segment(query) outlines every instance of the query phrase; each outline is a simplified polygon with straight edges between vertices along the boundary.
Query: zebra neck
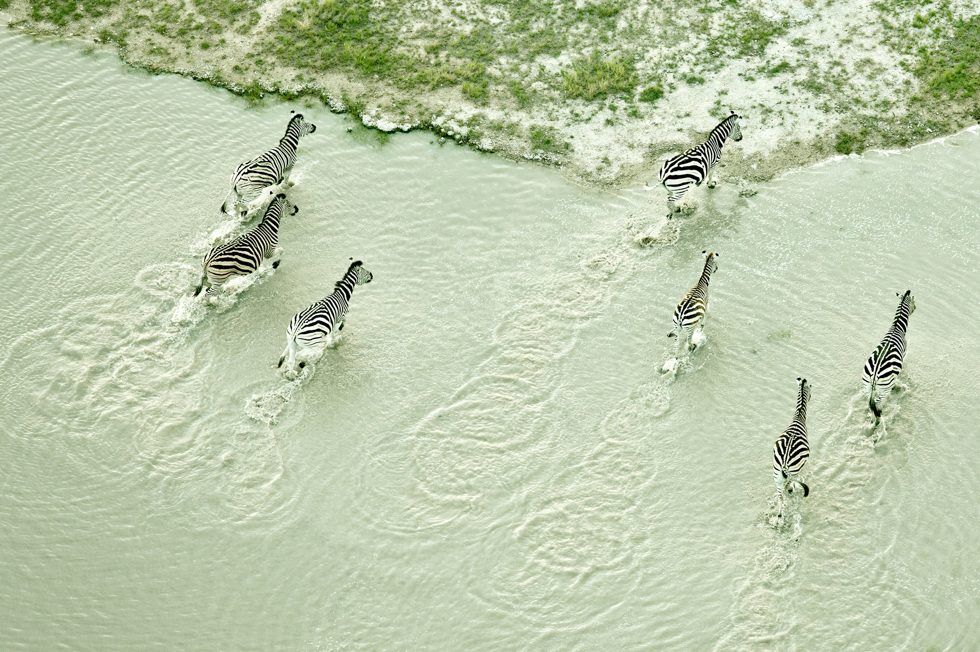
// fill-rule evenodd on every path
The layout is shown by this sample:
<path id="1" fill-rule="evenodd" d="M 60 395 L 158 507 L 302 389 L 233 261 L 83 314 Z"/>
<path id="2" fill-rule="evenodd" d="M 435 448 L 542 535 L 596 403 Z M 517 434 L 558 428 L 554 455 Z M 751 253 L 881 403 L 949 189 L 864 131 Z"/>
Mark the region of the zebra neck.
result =
<path id="1" fill-rule="evenodd" d="M 290 123 L 287 128 L 286 132 L 280 140 L 280 148 L 287 148 L 291 150 L 295 150 L 297 146 L 300 135 L 298 125 L 295 123 Z"/>
<path id="2" fill-rule="evenodd" d="M 706 269 L 703 272 L 698 282 L 697 286 L 703 290 L 707 289 L 710 281 L 711 271 Z"/>
<path id="3" fill-rule="evenodd" d="M 798 400 L 795 416 L 795 421 L 805 424 L 806 419 L 807 401 L 807 397 L 801 396 Z"/>
<path id="4" fill-rule="evenodd" d="M 727 121 L 715 127 L 709 135 L 708 142 L 714 144 L 720 149 L 722 148 L 727 138 L 731 131 L 730 127 Z"/>
<path id="5" fill-rule="evenodd" d="M 907 312 L 900 312 L 896 317 L 890 330 L 893 333 L 903 335 L 906 331 L 909 316 Z"/>
<path id="6" fill-rule="evenodd" d="M 277 212 L 276 214 L 267 214 L 263 219 L 260 227 L 274 234 L 278 232 L 280 221 L 280 216 Z"/>
<path id="7" fill-rule="evenodd" d="M 348 299 L 352 296 L 353 291 L 356 284 L 356 277 L 352 274 L 348 274 L 336 284 L 336 289 L 339 291 Z"/>

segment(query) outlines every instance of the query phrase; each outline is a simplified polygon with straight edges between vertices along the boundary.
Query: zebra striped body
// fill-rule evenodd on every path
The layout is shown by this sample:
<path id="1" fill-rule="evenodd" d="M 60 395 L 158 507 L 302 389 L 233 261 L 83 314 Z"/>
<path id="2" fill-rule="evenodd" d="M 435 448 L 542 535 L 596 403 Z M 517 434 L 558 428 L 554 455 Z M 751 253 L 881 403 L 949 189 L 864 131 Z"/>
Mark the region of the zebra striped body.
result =
<path id="1" fill-rule="evenodd" d="M 809 493 L 809 487 L 797 478 L 809 456 L 809 447 L 807 439 L 806 416 L 807 403 L 810 397 L 810 388 L 805 378 L 799 380 L 799 390 L 795 415 L 791 424 L 776 440 L 773 451 L 773 472 L 778 492 L 781 495 L 788 484 L 790 492 L 794 483 L 802 486 L 805 498 Z"/>
<path id="2" fill-rule="evenodd" d="M 684 343 L 689 343 L 691 348 L 695 348 L 698 343 L 694 341 L 700 335 L 706 320 L 708 304 L 708 288 L 711 275 L 717 268 L 717 253 L 704 251 L 707 257 L 702 274 L 697 283 L 685 296 L 676 307 L 673 316 L 674 329 L 669 333 L 667 337 L 677 337 L 679 349 Z"/>
<path id="3" fill-rule="evenodd" d="M 869 395 L 869 406 L 876 419 L 882 415 L 878 404 L 885 399 L 902 369 L 906 350 L 906 334 L 909 317 L 915 309 L 915 302 L 910 290 L 902 295 L 891 327 L 884 338 L 865 363 L 863 373 L 863 382 Z"/>
<path id="4" fill-rule="evenodd" d="M 706 141 L 664 162 L 659 174 L 659 179 L 668 191 L 668 218 L 679 208 L 675 205 L 685 194 L 692 185 L 699 185 L 707 178 L 709 188 L 714 188 L 716 184 L 713 178 L 713 171 L 721 155 L 722 148 L 728 137 L 735 141 L 740 141 L 742 136 L 738 120 L 741 117 L 734 112 L 711 131 Z"/>
<path id="5" fill-rule="evenodd" d="M 296 114 L 290 119 L 284 135 L 276 147 L 251 160 L 239 165 L 232 177 L 232 187 L 222 207 L 222 211 L 230 214 L 233 208 L 239 217 L 247 212 L 249 204 L 261 195 L 262 191 L 271 186 L 284 186 L 295 163 L 299 138 L 316 130 L 315 124 L 305 122 L 302 114 Z"/>
<path id="6" fill-rule="evenodd" d="M 365 269 L 361 261 L 353 261 L 341 280 L 336 283 L 333 293 L 293 316 L 287 328 L 286 347 L 277 365 L 281 367 L 288 356 L 287 370 L 293 369 L 297 352 L 304 349 L 317 347 L 333 340 L 343 327 L 345 317 L 348 311 L 350 298 L 356 285 L 369 283 L 373 277 L 372 273 Z M 300 362 L 301 369 L 306 362 Z"/>
<path id="7" fill-rule="evenodd" d="M 286 194 L 279 193 L 269 205 L 261 222 L 249 232 L 228 243 L 212 248 L 203 260 L 203 278 L 194 295 L 198 295 L 207 284 L 209 293 L 226 282 L 230 277 L 250 274 L 257 270 L 263 259 L 276 254 L 281 255 L 278 239 L 280 221 L 285 204 Z M 272 267 L 278 267 L 280 260 L 276 260 Z M 293 206 L 293 215 L 298 211 L 298 207 Z"/>

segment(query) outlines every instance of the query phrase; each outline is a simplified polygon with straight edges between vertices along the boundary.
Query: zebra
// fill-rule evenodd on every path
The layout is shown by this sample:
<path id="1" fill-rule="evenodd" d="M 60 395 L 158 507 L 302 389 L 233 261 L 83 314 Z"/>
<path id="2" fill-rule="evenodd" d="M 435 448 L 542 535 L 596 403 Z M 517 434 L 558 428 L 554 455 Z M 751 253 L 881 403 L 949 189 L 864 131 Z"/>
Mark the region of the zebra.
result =
<path id="1" fill-rule="evenodd" d="M 863 382 L 869 395 L 869 407 L 877 422 L 882 413 L 879 405 L 889 393 L 896 379 L 902 370 L 906 347 L 906 332 L 909 318 L 915 309 L 915 301 L 909 289 L 903 294 L 896 293 L 900 300 L 892 325 L 880 343 L 865 363 L 863 371 Z"/>
<path id="2" fill-rule="evenodd" d="M 283 209 L 286 202 L 286 195 L 279 192 L 268 206 L 260 223 L 250 231 L 228 243 L 213 247 L 204 258 L 202 278 L 195 292 L 195 296 L 199 295 L 206 284 L 208 294 L 223 284 L 232 276 L 240 276 L 250 274 L 257 270 L 262 260 L 276 254 L 277 258 L 273 263 L 273 268 L 277 268 L 281 261 L 282 250 L 278 242 L 278 232 Z M 295 215 L 300 209 L 294 205 L 291 215 Z"/>
<path id="3" fill-rule="evenodd" d="M 776 440 L 773 450 L 773 472 L 778 494 L 781 499 L 785 489 L 792 493 L 794 484 L 798 484 L 802 487 L 804 498 L 809 495 L 809 486 L 800 480 L 798 476 L 809 457 L 809 447 L 807 439 L 806 416 L 806 410 L 810 395 L 810 386 L 805 378 L 797 378 L 799 385 L 799 390 L 794 418 L 790 425 Z"/>
<path id="4" fill-rule="evenodd" d="M 288 179 L 296 160 L 296 155 L 299 138 L 316 130 L 316 125 L 305 122 L 303 114 L 295 114 L 289 121 L 284 135 L 280 140 L 278 146 L 249 161 L 240 164 L 232 177 L 232 187 L 220 209 L 229 215 L 234 208 L 237 218 L 247 214 L 250 202 L 254 201 L 260 194 L 262 190 L 270 186 L 282 186 Z"/>
<path id="5" fill-rule="evenodd" d="M 337 338 L 344 325 L 344 320 L 349 308 L 349 302 L 355 286 L 372 282 L 373 274 L 364 267 L 362 261 L 358 260 L 352 262 L 343 277 L 335 283 L 335 289 L 331 294 L 294 315 L 287 326 L 286 347 L 281 356 L 277 365 L 280 369 L 288 357 L 287 370 L 293 370 L 297 352 L 302 349 L 317 347 L 323 343 L 330 344 Z M 298 367 L 302 369 L 306 363 L 302 361 Z"/>
<path id="6" fill-rule="evenodd" d="M 703 271 L 697 283 L 685 296 L 676 307 L 673 316 L 674 329 L 668 334 L 668 338 L 673 337 L 678 337 L 678 351 L 686 342 L 690 350 L 694 350 L 705 341 L 703 330 L 707 315 L 708 301 L 708 287 L 711 275 L 717 268 L 717 258 L 719 254 L 705 250 L 701 253 L 707 256 Z"/>
<path id="7" fill-rule="evenodd" d="M 665 161 L 659 173 L 659 180 L 669 192 L 668 201 L 668 220 L 679 208 L 676 204 L 685 194 L 692 185 L 700 185 L 707 176 L 708 188 L 715 188 L 714 169 L 721 156 L 721 151 L 726 139 L 730 138 L 735 141 L 740 141 L 742 136 L 738 120 L 743 117 L 733 112 L 712 130 L 706 141 L 688 150 Z"/>

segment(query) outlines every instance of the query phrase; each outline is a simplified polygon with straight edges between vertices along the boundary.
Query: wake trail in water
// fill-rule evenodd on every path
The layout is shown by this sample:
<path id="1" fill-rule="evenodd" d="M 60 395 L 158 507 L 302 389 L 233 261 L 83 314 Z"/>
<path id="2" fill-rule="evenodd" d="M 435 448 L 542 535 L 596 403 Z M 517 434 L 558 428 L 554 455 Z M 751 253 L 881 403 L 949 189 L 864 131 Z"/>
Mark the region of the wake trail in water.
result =
<path id="1" fill-rule="evenodd" d="M 200 325 L 205 309 L 196 320 L 174 320 L 174 313 L 186 296 L 193 271 L 189 264 L 165 263 L 148 266 L 137 274 L 130 292 L 83 296 L 60 307 L 47 326 L 22 335 L 15 341 L 0 368 L 47 379 L 39 393 L 22 398 L 37 404 L 37 408 L 24 408 L 35 414 L 34 428 L 18 434 L 25 438 L 69 438 L 73 443 L 62 443 L 70 457 L 89 468 L 101 468 L 122 487 L 148 479 L 158 481 L 162 506 L 178 502 L 208 506 L 213 520 L 243 521 L 278 511 L 291 499 L 275 486 L 284 473 L 282 453 L 272 427 L 276 420 L 266 405 L 258 414 L 222 409 L 221 389 L 209 382 L 208 365 L 201 369 L 201 360 L 207 360 L 207 329 L 192 341 L 190 325 Z M 103 435 L 107 432 L 132 432 L 130 441 L 112 441 Z M 226 295 L 228 306 L 247 285 Z M 206 494 L 207 500 L 187 500 L 193 492 Z M 225 498 L 216 504 L 215 494 Z"/>
<path id="2" fill-rule="evenodd" d="M 182 262 L 164 263 L 148 267 L 139 274 L 143 285 L 154 290 L 160 299 L 173 301 L 174 305 L 171 315 L 171 325 L 185 328 L 192 328 L 203 321 L 211 309 L 220 314 L 235 306 L 239 296 L 255 285 L 260 284 L 276 273 L 271 261 L 265 258 L 256 271 L 246 276 L 233 276 L 219 288 L 209 293 L 203 292 L 198 296 L 194 296 L 194 290 L 201 281 L 203 273 L 202 260 L 212 247 L 229 242 L 255 226 L 258 222 L 229 218 L 223 220 L 210 232 L 199 237 L 190 244 L 189 255 L 195 262 Z"/>
<path id="3" fill-rule="evenodd" d="M 477 549 L 469 558 L 473 560 L 466 583 L 488 622 L 523 622 L 524 628 L 512 628 L 506 647 L 544 638 L 556 631 L 571 633 L 588 630 L 610 621 L 609 615 L 635 598 L 634 592 L 644 583 L 644 559 L 656 549 L 656 539 L 650 533 L 664 502 L 650 490 L 660 464 L 645 436 L 638 436 L 669 408 L 669 394 L 659 379 L 637 387 L 604 416 L 598 428 L 598 441 L 571 453 L 566 461 L 553 466 L 560 470 L 532 493 L 522 494 L 520 504 L 485 530 L 483 539 L 472 544 L 476 548 L 494 550 L 501 554 L 489 573 Z"/>
<path id="4" fill-rule="evenodd" d="M 791 609 L 796 591 L 804 590 L 822 592 L 840 596 L 843 588 L 850 584 L 867 585 L 867 577 L 857 579 L 847 573 L 854 559 L 874 559 L 861 565 L 883 576 L 874 585 L 895 593 L 891 608 L 896 611 L 905 610 L 912 619 L 914 607 L 898 593 L 903 579 L 883 560 L 882 551 L 862 549 L 857 542 L 869 540 L 865 532 L 885 499 L 882 488 L 904 463 L 907 453 L 905 443 L 885 452 L 875 445 L 875 434 L 881 434 L 884 423 L 875 427 L 868 411 L 866 393 L 856 389 L 849 394 L 833 398 L 832 403 L 848 405 L 846 414 L 830 426 L 813 451 L 809 498 L 803 498 L 801 492 L 787 495 L 784 522 L 776 521 L 777 498 L 770 498 L 768 511 L 760 520 L 759 528 L 765 542 L 736 591 L 725 634 L 715 646 L 716 650 L 742 649 L 762 644 L 784 648 L 792 640 L 791 635 L 804 624 L 806 616 Z M 826 558 L 846 561 L 835 568 L 827 586 L 796 587 L 797 562 L 805 545 L 808 558 L 816 551 Z M 915 430 L 913 421 L 896 415 L 893 406 L 885 416 L 892 415 L 892 429 L 901 431 L 906 438 Z M 894 536 L 887 546 L 895 545 Z"/>
<path id="5" fill-rule="evenodd" d="M 549 416 L 561 384 L 563 364 L 577 345 L 581 332 L 607 309 L 618 283 L 625 282 L 642 258 L 636 251 L 665 246 L 676 239 L 675 229 L 667 224 L 660 233 L 635 214 L 630 214 L 617 239 L 579 261 L 576 269 L 556 274 L 530 290 L 496 328 L 485 356 L 468 379 L 440 405 L 404 430 L 394 430 L 369 444 L 371 448 L 362 455 L 366 468 L 361 472 L 360 503 L 366 511 L 381 503 L 392 505 L 384 515 L 366 519 L 382 531 L 409 536 L 453 523 L 463 518 L 477 522 L 492 520 L 492 511 L 509 502 L 508 496 L 550 462 L 561 434 Z"/>

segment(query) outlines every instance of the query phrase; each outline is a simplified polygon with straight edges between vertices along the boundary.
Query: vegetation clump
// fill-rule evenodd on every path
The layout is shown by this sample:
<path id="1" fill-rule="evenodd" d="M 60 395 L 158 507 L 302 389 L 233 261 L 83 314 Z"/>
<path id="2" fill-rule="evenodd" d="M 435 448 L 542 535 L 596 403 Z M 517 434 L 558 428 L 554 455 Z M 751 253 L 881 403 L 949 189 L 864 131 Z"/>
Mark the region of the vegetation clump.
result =
<path id="1" fill-rule="evenodd" d="M 561 72 L 563 94 L 570 99 L 582 99 L 588 101 L 604 98 L 613 94 L 628 94 L 636 88 L 637 78 L 633 61 L 623 57 L 615 57 L 605 58 L 594 52 L 592 56 L 576 59 L 570 67 Z"/>
<path id="2" fill-rule="evenodd" d="M 640 101 L 650 103 L 654 103 L 664 96 L 664 88 L 659 84 L 655 84 L 646 88 L 640 93 L 639 98 Z"/>
<path id="3" fill-rule="evenodd" d="M 955 99 L 971 98 L 980 101 L 980 14 L 967 20 L 955 19 L 952 36 L 933 48 L 921 47 L 917 52 L 919 59 L 914 69 L 915 74 L 923 81 L 925 91 L 940 98 Z"/>
<path id="4" fill-rule="evenodd" d="M 402 126 L 468 125 L 468 135 L 450 134 L 453 139 L 507 154 L 571 163 L 588 180 L 617 181 L 645 171 L 731 107 L 757 118 L 767 136 L 743 142 L 746 160 L 768 148 L 775 168 L 786 166 L 778 142 L 793 140 L 812 155 L 859 152 L 869 147 L 904 145 L 946 133 L 980 117 L 980 14 L 959 0 L 827 0 L 838 10 L 830 21 L 817 0 L 748 4 L 733 0 L 635 0 L 470 0 L 464 5 L 448 0 L 403 3 L 366 0 L 156 0 L 147 3 L 114 0 L 0 0 L 17 25 L 33 31 L 86 37 L 116 46 L 126 60 L 152 72 L 176 71 L 226 87 L 253 103 L 273 96 L 313 98 L 375 123 Z M 574 132 L 585 125 L 610 147 L 570 146 Z M 620 137 L 620 130 L 645 137 Z M 760 168 L 768 161 L 751 159 Z"/>

